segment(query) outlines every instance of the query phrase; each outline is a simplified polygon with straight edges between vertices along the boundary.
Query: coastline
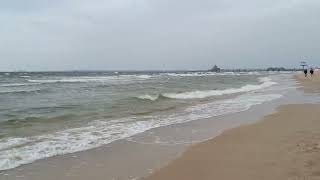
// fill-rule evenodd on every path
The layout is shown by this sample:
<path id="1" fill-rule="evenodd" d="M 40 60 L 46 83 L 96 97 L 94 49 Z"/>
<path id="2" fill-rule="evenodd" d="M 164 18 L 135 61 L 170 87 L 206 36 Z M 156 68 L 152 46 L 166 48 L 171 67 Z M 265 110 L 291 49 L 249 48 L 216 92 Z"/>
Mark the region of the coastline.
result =
<path id="1" fill-rule="evenodd" d="M 6 171 L 0 171 L 0 179 L 9 180 L 15 180 L 19 179 L 28 180 L 40 180 L 44 179 L 51 180 L 59 179 L 64 180 L 87 180 L 88 178 L 100 180 L 125 180 L 138 179 L 142 177 L 147 177 L 158 169 L 166 166 L 179 157 L 191 146 L 212 138 L 217 136 L 225 130 L 245 124 L 250 124 L 255 122 L 263 115 L 274 113 L 274 107 L 278 105 L 278 100 L 254 107 L 249 110 L 242 112 L 214 118 L 205 119 L 198 121 L 158 128 L 133 137 L 129 139 L 120 140 L 102 147 L 86 151 L 43 159 L 17 168 Z M 157 143 L 153 143 L 156 137 L 161 137 L 160 141 L 164 142 L 168 141 L 168 143 L 161 144 Z M 189 134 L 196 129 L 200 130 L 195 133 Z M 177 143 L 174 144 L 170 143 L 173 141 Z"/>
<path id="2" fill-rule="evenodd" d="M 117 141 L 104 146 L 86 151 L 43 159 L 30 164 L 24 165 L 17 168 L 6 171 L 0 171 L 0 179 L 9 180 L 23 179 L 24 180 L 33 180 L 52 179 L 71 180 L 75 179 L 80 180 L 92 179 L 111 180 L 117 180 L 138 179 L 142 177 L 147 177 L 154 173 L 158 173 L 158 170 L 170 164 L 180 157 L 184 157 L 183 153 L 187 151 L 202 142 L 215 138 L 225 131 L 241 126 L 258 122 L 263 117 L 267 115 L 273 114 L 278 106 L 286 104 L 313 103 L 312 96 L 308 97 L 303 94 L 303 92 L 297 90 L 296 82 L 293 78 L 293 75 L 285 75 L 277 77 L 278 85 L 264 93 L 271 94 L 276 94 L 285 90 L 286 94 L 280 99 L 254 106 L 245 111 L 230 114 L 216 117 L 158 128 L 146 132 L 132 137 Z"/>
<path id="3" fill-rule="evenodd" d="M 320 104 L 290 104 L 280 106 L 275 113 L 264 117 L 262 121 L 249 125 L 245 125 L 226 131 L 217 137 L 194 146 L 190 148 L 180 157 L 167 166 L 157 171 L 147 178 L 147 180 L 180 179 L 188 180 L 201 179 L 203 180 L 208 179 L 237 179 L 241 180 L 256 179 L 319 179 L 320 177 L 320 132 Z M 306 93 L 318 93 L 320 89 L 319 79 L 302 78 L 300 74 L 296 78 Z"/>

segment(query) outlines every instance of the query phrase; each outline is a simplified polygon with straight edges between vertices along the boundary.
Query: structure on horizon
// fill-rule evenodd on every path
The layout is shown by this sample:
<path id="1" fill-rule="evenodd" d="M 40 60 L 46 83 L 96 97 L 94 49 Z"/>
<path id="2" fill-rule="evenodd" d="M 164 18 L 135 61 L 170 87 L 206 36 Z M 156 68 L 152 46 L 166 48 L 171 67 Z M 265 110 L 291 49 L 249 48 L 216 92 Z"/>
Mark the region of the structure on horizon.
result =
<path id="1" fill-rule="evenodd" d="M 303 61 L 301 63 L 300 61 L 300 66 L 302 66 L 302 69 L 306 69 L 305 68 L 307 65 L 308 67 L 307 62 Z"/>
<path id="2" fill-rule="evenodd" d="M 214 67 L 209 70 L 212 72 L 221 72 L 221 68 L 219 68 L 216 64 Z"/>

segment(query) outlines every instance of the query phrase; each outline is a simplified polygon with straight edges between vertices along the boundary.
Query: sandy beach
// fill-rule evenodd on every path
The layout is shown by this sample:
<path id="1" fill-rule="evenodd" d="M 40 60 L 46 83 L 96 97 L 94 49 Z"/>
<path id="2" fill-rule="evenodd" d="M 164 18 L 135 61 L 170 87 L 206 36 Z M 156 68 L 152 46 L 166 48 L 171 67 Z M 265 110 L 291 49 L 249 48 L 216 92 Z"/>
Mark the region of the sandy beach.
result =
<path id="1" fill-rule="evenodd" d="M 295 77 L 299 82 L 302 86 L 302 89 L 307 93 L 320 93 L 320 76 L 318 75 L 313 76 L 315 77 L 311 77 L 309 74 L 308 77 L 305 77 L 304 74 L 301 73 L 301 74 L 295 76 Z"/>
<path id="2" fill-rule="evenodd" d="M 307 180 L 320 179 L 320 105 L 316 104 L 298 104 L 294 105 L 285 105 L 278 108 L 276 113 L 265 117 L 262 121 L 255 124 L 244 126 L 226 131 L 221 135 L 211 140 L 201 143 L 190 148 L 186 151 L 182 157 L 156 172 L 146 179 L 150 180 L 175 180 L 179 179 L 188 180 L 196 180 L 194 179 L 209 180 L 215 179 L 224 180 L 237 179 L 241 180 L 258 179 L 278 179 Z M 311 79 L 298 76 L 296 78 L 301 84 L 306 92 L 319 92 L 320 82 L 318 78 Z"/>

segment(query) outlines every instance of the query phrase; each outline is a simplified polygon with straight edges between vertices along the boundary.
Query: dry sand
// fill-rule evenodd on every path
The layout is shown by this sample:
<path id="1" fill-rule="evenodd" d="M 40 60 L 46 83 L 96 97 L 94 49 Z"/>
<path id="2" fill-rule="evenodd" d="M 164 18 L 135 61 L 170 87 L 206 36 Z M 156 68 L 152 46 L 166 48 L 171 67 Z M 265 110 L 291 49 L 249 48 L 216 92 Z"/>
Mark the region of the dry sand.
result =
<path id="1" fill-rule="evenodd" d="M 176 160 L 167 166 L 159 170 L 146 179 L 151 180 L 229 180 L 235 179 L 240 180 L 313 180 L 320 179 L 320 105 L 312 104 L 302 104 L 300 105 L 291 105 L 281 106 L 275 114 L 267 116 L 260 122 L 254 124 L 232 129 L 213 139 L 189 148 L 182 157 Z M 317 79 L 305 79 L 300 76 L 296 77 L 304 87 L 307 92 L 319 92 L 320 88 L 320 81 Z"/>

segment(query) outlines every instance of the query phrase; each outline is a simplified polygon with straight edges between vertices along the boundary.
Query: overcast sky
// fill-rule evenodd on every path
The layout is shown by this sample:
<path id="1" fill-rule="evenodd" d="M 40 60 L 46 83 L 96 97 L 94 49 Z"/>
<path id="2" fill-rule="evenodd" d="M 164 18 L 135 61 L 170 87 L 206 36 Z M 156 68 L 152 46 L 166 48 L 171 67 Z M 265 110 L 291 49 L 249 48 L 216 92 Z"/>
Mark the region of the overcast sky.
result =
<path id="1" fill-rule="evenodd" d="M 25 70 L 135 70 L 156 69 L 160 70 L 169 69 L 207 69 L 216 64 L 224 68 L 247 67 L 286 66 L 293 67 L 297 66 L 302 56 L 306 56 L 311 65 L 320 65 L 320 0 L 196 0 L 35 0 L 0 0 L 0 71 Z"/>

